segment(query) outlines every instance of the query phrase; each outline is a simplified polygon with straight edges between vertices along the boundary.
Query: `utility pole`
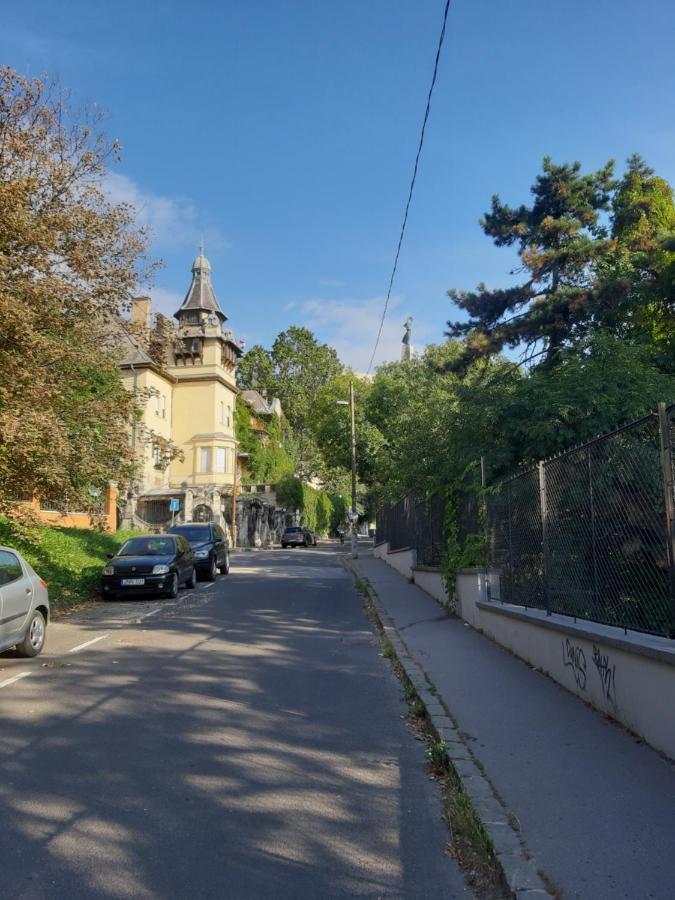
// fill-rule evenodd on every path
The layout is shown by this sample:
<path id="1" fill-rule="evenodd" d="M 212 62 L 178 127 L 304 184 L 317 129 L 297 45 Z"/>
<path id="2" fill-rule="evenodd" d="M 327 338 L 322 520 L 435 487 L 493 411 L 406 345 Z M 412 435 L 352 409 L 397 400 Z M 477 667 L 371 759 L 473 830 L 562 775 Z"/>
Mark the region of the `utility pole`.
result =
<path id="1" fill-rule="evenodd" d="M 349 405 L 350 409 L 351 425 L 351 474 L 352 486 L 351 509 L 350 521 L 351 541 L 351 557 L 356 559 L 358 555 L 357 548 L 356 521 L 357 517 L 356 508 L 356 439 L 355 416 L 355 400 L 354 385 L 353 380 L 350 383 L 350 390 L 349 401 L 337 400 L 336 404 L 342 406 Z"/>
<path id="2" fill-rule="evenodd" d="M 232 504 L 232 547 L 236 549 L 237 531 L 236 533 L 237 493 L 237 472 L 238 458 L 237 449 L 236 446 L 233 450 L 234 463 L 233 468 Z"/>
<path id="3" fill-rule="evenodd" d="M 352 497 L 351 508 L 352 512 L 351 531 L 351 554 L 352 558 L 357 558 L 358 554 L 357 549 L 356 521 L 356 441 L 355 418 L 355 402 L 353 379 L 350 383 L 350 402 L 351 424 L 351 465 L 352 487 Z"/>

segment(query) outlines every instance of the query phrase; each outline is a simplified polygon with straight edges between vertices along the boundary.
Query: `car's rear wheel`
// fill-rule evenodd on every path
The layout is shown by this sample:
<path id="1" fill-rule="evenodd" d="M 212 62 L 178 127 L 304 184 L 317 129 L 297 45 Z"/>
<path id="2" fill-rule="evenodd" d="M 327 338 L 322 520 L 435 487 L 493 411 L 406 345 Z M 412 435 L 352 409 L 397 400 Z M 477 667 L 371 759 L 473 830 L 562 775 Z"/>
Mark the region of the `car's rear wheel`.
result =
<path id="1" fill-rule="evenodd" d="M 225 559 L 225 563 L 220 568 L 220 573 L 224 575 L 228 575 L 230 570 L 230 564 L 229 553 L 226 553 Z"/>
<path id="2" fill-rule="evenodd" d="M 173 573 L 168 591 L 167 592 L 167 596 L 172 599 L 177 598 L 179 591 L 179 581 L 177 573 Z"/>
<path id="3" fill-rule="evenodd" d="M 195 567 L 193 566 L 192 571 L 190 576 L 186 582 L 186 587 L 190 589 L 195 588 L 197 580 L 197 575 Z"/>
<path id="4" fill-rule="evenodd" d="M 46 622 L 44 617 L 40 611 L 35 610 L 32 614 L 22 641 L 16 645 L 16 651 L 20 656 L 31 658 L 37 656 L 42 650 L 44 645 L 46 634 Z"/>
<path id="5" fill-rule="evenodd" d="M 287 549 L 288 544 L 282 543 L 282 549 Z"/>
<path id="6" fill-rule="evenodd" d="M 217 567 L 215 556 L 210 557 L 209 569 L 207 575 L 207 581 L 213 582 L 216 580 L 218 572 Z"/>

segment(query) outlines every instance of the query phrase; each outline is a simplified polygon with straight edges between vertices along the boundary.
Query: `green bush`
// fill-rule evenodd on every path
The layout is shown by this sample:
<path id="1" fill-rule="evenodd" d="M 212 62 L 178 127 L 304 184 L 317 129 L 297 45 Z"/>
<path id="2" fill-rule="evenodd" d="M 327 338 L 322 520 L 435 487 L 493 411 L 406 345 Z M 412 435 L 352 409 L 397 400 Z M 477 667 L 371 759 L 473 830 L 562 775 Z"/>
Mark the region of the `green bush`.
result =
<path id="1" fill-rule="evenodd" d="M 277 501 L 291 513 L 299 509 L 302 524 L 310 530 L 324 536 L 328 535 L 337 525 L 336 517 L 337 513 L 335 501 L 342 498 L 332 497 L 326 493 L 300 481 L 297 477 L 289 475 L 280 479 L 276 485 Z"/>
<path id="2" fill-rule="evenodd" d="M 65 609 L 97 594 L 101 571 L 106 562 L 108 554 L 114 554 L 124 541 L 136 532 L 122 531 L 112 534 L 102 531 L 44 526 L 19 531 L 5 517 L 0 517 L 0 544 L 16 548 L 36 571 L 48 584 L 52 610 Z"/>

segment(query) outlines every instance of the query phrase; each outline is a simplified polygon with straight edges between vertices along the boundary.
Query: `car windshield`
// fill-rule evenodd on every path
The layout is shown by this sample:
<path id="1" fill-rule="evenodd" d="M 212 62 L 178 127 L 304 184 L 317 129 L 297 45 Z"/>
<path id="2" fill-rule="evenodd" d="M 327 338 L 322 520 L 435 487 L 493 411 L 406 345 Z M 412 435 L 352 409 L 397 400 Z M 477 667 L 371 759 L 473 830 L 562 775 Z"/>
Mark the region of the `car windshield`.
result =
<path id="1" fill-rule="evenodd" d="M 292 533 L 297 533 L 302 532 L 303 529 L 299 527 L 290 527 L 285 529 L 285 533 L 289 534 Z"/>
<path id="2" fill-rule="evenodd" d="M 118 553 L 118 556 L 164 556 L 173 555 L 176 550 L 175 538 L 163 536 L 156 537 L 146 537 L 132 538 L 124 544 Z"/>
<path id="3" fill-rule="evenodd" d="M 208 525 L 203 525 L 201 526 L 183 526 L 171 530 L 171 533 L 181 534 L 187 541 L 206 541 L 210 539 L 210 530 Z"/>

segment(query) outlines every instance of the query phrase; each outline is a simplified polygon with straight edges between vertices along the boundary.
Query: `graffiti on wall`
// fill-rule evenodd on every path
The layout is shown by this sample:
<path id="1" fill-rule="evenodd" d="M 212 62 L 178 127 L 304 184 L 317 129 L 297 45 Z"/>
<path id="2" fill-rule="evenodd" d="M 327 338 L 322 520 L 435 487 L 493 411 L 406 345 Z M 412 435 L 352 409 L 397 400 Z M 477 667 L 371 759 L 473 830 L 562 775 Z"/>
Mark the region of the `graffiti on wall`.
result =
<path id="1" fill-rule="evenodd" d="M 609 654 L 603 652 L 599 646 L 593 644 L 592 660 L 599 677 L 603 696 L 607 701 L 616 704 L 616 665 L 610 662 Z M 567 637 L 562 643 L 562 649 L 563 663 L 565 667 L 571 669 L 575 682 L 581 691 L 586 691 L 587 683 L 587 660 L 583 647 L 570 641 Z"/>
<path id="2" fill-rule="evenodd" d="M 580 689 L 585 691 L 587 679 L 586 658 L 582 647 L 571 643 L 569 639 L 565 639 L 562 645 L 563 657 L 563 662 L 566 667 L 571 668 L 573 675 L 577 685 Z"/>
<path id="3" fill-rule="evenodd" d="M 593 647 L 593 661 L 600 678 L 603 695 L 608 702 L 616 703 L 615 677 L 616 673 L 616 666 L 610 663 L 608 654 L 602 652 L 600 648 L 594 644 Z"/>

